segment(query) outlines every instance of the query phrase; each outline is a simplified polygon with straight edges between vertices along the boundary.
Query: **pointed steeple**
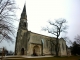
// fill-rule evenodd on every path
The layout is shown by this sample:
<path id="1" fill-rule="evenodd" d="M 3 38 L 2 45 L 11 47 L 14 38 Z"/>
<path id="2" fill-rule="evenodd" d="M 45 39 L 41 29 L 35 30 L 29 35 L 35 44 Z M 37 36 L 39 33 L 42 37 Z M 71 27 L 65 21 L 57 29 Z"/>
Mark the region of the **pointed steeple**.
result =
<path id="1" fill-rule="evenodd" d="M 19 27 L 20 25 L 20 30 L 21 28 L 26 30 L 27 28 L 27 24 L 28 26 L 27 20 L 26 9 L 26 4 L 24 4 L 23 10 L 21 14 L 20 23 Z"/>
<path id="2" fill-rule="evenodd" d="M 27 21 L 26 9 L 26 4 L 25 2 L 24 7 L 21 15 L 21 19 L 26 19 Z"/>

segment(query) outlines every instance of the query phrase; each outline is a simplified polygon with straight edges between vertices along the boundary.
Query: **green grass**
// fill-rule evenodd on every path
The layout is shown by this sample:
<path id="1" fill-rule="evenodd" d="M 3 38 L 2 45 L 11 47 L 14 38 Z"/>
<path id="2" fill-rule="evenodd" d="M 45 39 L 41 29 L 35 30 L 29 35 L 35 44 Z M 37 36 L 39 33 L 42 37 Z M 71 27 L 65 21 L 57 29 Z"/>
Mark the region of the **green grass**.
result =
<path id="1" fill-rule="evenodd" d="M 23 58 L 19 57 L 22 59 L 15 59 L 17 58 L 13 59 L 6 59 L 9 60 L 79 60 L 80 58 L 80 56 L 73 56 L 69 57 L 51 57 L 39 58 Z"/>

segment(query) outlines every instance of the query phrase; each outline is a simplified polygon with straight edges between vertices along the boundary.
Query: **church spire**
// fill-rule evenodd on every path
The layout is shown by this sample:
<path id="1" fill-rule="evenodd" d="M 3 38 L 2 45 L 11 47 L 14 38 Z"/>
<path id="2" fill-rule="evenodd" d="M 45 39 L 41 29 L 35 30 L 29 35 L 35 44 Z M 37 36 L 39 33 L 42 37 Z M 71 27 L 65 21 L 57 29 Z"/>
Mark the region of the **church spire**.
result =
<path id="1" fill-rule="evenodd" d="M 25 2 L 24 7 L 21 15 L 21 19 L 26 19 L 27 21 L 26 9 L 26 4 Z"/>
<path id="2" fill-rule="evenodd" d="M 25 29 L 27 29 L 27 24 L 28 26 L 27 20 L 26 9 L 26 4 L 25 2 L 23 9 L 22 14 L 21 12 L 20 24 L 20 28 Z"/>

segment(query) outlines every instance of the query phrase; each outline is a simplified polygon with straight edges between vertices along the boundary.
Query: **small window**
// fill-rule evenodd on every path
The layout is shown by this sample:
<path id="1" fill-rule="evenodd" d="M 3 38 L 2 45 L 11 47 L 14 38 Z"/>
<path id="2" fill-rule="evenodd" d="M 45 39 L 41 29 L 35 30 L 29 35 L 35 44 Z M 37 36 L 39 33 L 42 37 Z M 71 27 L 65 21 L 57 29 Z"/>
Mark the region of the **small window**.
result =
<path id="1" fill-rule="evenodd" d="M 24 27 L 26 27 L 26 22 L 24 22 Z"/>

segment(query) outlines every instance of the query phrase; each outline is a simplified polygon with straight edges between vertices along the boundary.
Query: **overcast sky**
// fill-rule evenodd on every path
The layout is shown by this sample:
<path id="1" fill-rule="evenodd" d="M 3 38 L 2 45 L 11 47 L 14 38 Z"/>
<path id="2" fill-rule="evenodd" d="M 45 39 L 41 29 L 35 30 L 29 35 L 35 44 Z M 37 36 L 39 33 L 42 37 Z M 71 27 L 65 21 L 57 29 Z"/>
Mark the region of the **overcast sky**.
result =
<path id="1" fill-rule="evenodd" d="M 26 9 L 27 13 L 28 25 L 28 30 L 29 30 L 36 33 L 48 35 L 48 34 L 43 31 L 41 31 L 41 27 L 43 27 L 47 25 L 47 21 L 49 20 L 54 21 L 54 19 L 63 18 L 65 18 L 66 19 L 68 23 L 66 24 L 70 27 L 67 29 L 67 32 L 69 33 L 65 34 L 64 35 L 69 37 L 71 41 L 74 41 L 74 37 L 78 34 L 80 34 L 80 27 L 79 29 L 80 25 L 80 0 L 26 0 Z M 17 5 L 20 7 L 20 10 L 17 10 L 17 14 L 16 12 L 17 15 L 18 20 L 19 19 L 25 2 L 25 0 L 16 0 Z M 6 42 L 2 42 L 2 46 L 1 44 L 0 47 L 4 46 L 8 48 L 9 50 L 13 50 L 14 51 L 15 44 L 8 43 L 10 44 L 6 45 L 7 44 Z M 18 27 L 18 23 L 14 24 L 17 26 L 15 27 Z M 3 45 L 4 43 L 5 45 Z"/>

